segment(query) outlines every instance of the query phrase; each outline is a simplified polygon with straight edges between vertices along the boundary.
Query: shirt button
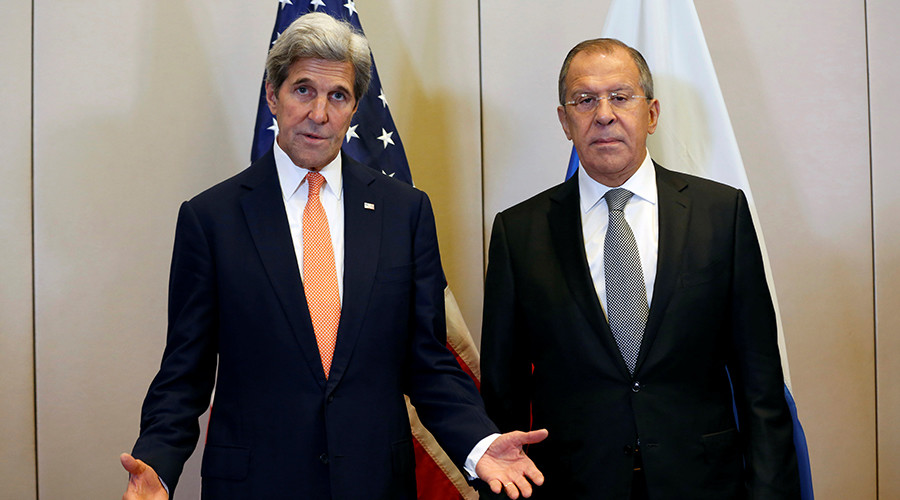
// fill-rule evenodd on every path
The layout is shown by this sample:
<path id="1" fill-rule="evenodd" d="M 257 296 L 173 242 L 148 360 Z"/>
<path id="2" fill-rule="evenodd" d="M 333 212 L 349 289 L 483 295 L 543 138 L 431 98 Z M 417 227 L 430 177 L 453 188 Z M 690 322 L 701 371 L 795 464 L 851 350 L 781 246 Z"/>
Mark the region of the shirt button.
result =
<path id="1" fill-rule="evenodd" d="M 635 381 L 632 386 L 632 390 L 634 393 L 638 393 L 641 389 L 641 385 L 639 381 Z"/>
<path id="2" fill-rule="evenodd" d="M 320 461 L 324 464 L 328 464 L 329 461 L 326 453 L 323 453 L 318 457 Z"/>

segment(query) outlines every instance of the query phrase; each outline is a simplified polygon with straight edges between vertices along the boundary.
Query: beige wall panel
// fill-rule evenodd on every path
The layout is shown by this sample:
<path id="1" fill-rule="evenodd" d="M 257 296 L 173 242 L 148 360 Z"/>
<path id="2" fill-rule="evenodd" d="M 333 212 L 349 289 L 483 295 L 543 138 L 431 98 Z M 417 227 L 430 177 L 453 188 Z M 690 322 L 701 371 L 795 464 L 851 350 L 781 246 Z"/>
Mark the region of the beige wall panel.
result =
<path id="1" fill-rule="evenodd" d="M 415 185 L 428 193 L 434 206 L 443 264 L 447 278 L 477 345 L 480 333 L 483 282 L 480 97 L 478 31 L 478 6 L 476 1 L 440 2 L 425 2 L 413 0 L 383 0 L 358 3 L 360 19 L 368 37 L 393 117 L 403 140 Z"/>
<path id="2" fill-rule="evenodd" d="M 787 339 L 794 391 L 809 440 L 814 480 L 819 498 L 875 498 L 875 442 L 871 219 L 869 208 L 867 105 L 865 92 L 855 95 L 846 88 L 866 89 L 865 21 L 862 2 L 828 1 L 799 5 L 770 0 L 755 2 L 697 1 L 696 5 L 741 149 L 767 242 Z M 555 118 L 556 77 L 564 54 L 578 41 L 600 35 L 609 2 L 570 2 L 564 11 L 508 0 L 482 3 L 484 111 L 485 219 L 487 235 L 494 213 L 562 180 L 570 149 Z"/>
<path id="3" fill-rule="evenodd" d="M 119 498 L 127 479 L 117 460 L 119 453 L 130 450 L 137 436 L 141 402 L 160 360 L 165 339 L 167 277 L 178 203 L 247 165 L 258 90 L 276 6 L 233 0 L 178 2 L 99 1 L 59 2 L 35 1 L 35 210 L 37 383 L 39 478 L 42 498 Z M 198 475 L 195 464 L 178 490 L 184 498 L 196 498 Z"/>
<path id="4" fill-rule="evenodd" d="M 900 349 L 900 232 L 900 171 L 897 167 L 897 161 L 900 156 L 900 125 L 896 122 L 900 112 L 900 100 L 892 97 L 900 86 L 900 68 L 897 64 L 897 49 L 900 45 L 900 36 L 896 28 L 900 20 L 900 4 L 883 0 L 867 2 L 869 62 L 871 101 L 873 205 L 874 219 L 877 354 L 879 493 L 881 499 L 900 499 L 900 429 L 897 424 L 900 420 Z"/>
<path id="5" fill-rule="evenodd" d="M 0 141 L 3 160 L 0 164 L 0 246 L 0 374 L 0 482 L 3 498 L 36 499 L 35 462 L 32 299 L 33 293 L 32 267 L 31 212 L 31 1 L 13 0 L 4 2 L 0 25 Z"/>
<path id="6" fill-rule="evenodd" d="M 569 49 L 582 40 L 599 36 L 610 1 L 583 0 L 567 1 L 564 9 L 555 9 L 543 2 L 521 2 L 513 0 L 481 2 L 482 49 L 485 251 L 488 244 L 493 219 L 497 213 L 563 180 L 571 149 L 557 118 L 557 78 L 562 61 Z"/>
<path id="7" fill-rule="evenodd" d="M 718 2 L 707 0 L 696 2 L 745 164 L 768 247 L 786 338 L 794 393 L 808 439 L 814 484 L 818 498 L 875 498 L 874 332 L 872 298 L 872 261 L 867 102 L 864 90 L 850 93 L 847 89 L 866 89 L 865 17 L 862 2 L 829 1 L 793 4 L 771 0 L 756 2 Z"/>

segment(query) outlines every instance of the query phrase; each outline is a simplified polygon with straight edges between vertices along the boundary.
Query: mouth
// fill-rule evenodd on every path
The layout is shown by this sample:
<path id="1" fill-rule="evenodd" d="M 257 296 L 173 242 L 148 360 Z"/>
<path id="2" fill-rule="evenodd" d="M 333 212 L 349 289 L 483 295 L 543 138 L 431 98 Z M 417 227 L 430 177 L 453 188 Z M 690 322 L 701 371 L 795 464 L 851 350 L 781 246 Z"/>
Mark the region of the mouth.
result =
<path id="1" fill-rule="evenodd" d="M 616 138 L 608 138 L 598 138 L 592 141 L 590 145 L 601 146 L 614 145 L 619 143 L 623 141 Z"/>
<path id="2" fill-rule="evenodd" d="M 315 142 L 322 141 L 326 140 L 326 138 L 320 135 L 312 133 L 300 133 L 300 135 L 310 141 Z"/>

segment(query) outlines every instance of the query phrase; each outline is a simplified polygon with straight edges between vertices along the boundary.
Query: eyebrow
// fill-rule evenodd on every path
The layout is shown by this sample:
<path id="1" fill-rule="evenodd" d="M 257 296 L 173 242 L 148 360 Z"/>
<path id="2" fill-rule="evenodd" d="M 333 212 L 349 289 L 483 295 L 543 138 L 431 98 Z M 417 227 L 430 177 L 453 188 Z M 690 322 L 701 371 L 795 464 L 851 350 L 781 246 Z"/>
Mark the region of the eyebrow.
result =
<path id="1" fill-rule="evenodd" d="M 621 84 L 614 87 L 602 90 L 602 91 L 591 90 L 579 89 L 574 90 L 574 95 L 589 94 L 603 94 L 613 92 L 635 92 L 635 88 L 627 84 Z"/>
<path id="2" fill-rule="evenodd" d="M 351 91 L 343 85 L 338 85 L 337 87 L 331 90 L 327 91 L 327 93 L 338 91 L 345 93 L 349 96 L 353 97 Z M 304 77 L 292 83 L 294 87 L 308 83 L 313 81 L 308 77 Z"/>

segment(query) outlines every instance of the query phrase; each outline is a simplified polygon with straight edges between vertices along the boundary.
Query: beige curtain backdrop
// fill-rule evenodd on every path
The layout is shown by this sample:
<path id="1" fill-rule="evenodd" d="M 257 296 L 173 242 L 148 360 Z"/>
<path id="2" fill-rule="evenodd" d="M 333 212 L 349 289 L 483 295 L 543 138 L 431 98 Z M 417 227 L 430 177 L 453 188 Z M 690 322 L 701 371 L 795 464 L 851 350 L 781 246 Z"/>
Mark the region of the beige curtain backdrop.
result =
<path id="1" fill-rule="evenodd" d="M 0 17 L 0 156 L 0 276 L 0 465 L 0 495 L 25 499 L 35 498 L 35 423 L 34 419 L 33 318 L 31 195 L 32 191 L 31 160 L 31 69 L 32 53 L 30 47 L 32 27 L 30 0 L 3 0 L 3 13 Z"/>
<path id="2" fill-rule="evenodd" d="M 896 119 L 900 114 L 900 99 L 894 97 L 900 85 L 900 67 L 897 63 L 897 49 L 900 45 L 900 34 L 896 28 L 900 17 L 900 3 L 887 0 L 867 2 L 871 124 L 872 188 L 875 296 L 877 416 L 877 452 L 880 499 L 900 498 L 900 425 L 900 390 L 897 383 L 900 379 L 900 279 L 900 173 L 896 161 L 900 156 L 900 128 Z"/>
<path id="3" fill-rule="evenodd" d="M 116 459 L 136 439 L 142 398 L 159 362 L 165 339 L 166 287 L 178 203 L 247 165 L 257 94 L 277 1 L 197 0 L 186 2 L 4 0 L 0 26 L 0 173 L 0 477 L 5 498 L 119 498 L 127 480 Z M 752 186 L 771 261 L 785 329 L 795 396 L 808 437 L 817 499 L 900 499 L 900 431 L 891 423 L 900 421 L 900 272 L 900 176 L 892 163 L 900 156 L 897 90 L 900 80 L 896 59 L 900 7 L 887 0 L 823 0 L 815 2 L 695 0 Z M 599 36 L 609 0 L 570 0 L 566 2 L 357 0 L 358 10 L 372 45 L 388 101 L 407 149 L 415 182 L 433 198 L 446 274 L 477 342 L 480 335 L 484 247 L 495 213 L 562 180 L 570 148 L 556 120 L 556 75 L 565 52 L 579 40 Z M 199 452 L 186 467 L 178 498 L 199 497 Z"/>

